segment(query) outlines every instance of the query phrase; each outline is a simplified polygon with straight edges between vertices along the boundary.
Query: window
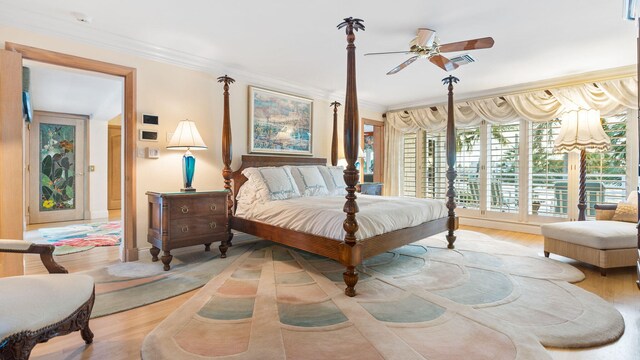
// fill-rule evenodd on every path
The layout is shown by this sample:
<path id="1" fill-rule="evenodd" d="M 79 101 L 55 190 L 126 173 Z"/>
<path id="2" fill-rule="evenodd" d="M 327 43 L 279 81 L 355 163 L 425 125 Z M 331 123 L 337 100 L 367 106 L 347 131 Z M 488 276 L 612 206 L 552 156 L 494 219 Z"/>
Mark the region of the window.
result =
<path id="1" fill-rule="evenodd" d="M 519 141 L 520 121 L 512 124 L 498 125 L 490 125 L 488 156 L 488 192 L 487 199 L 491 199 L 487 203 L 487 209 L 495 211 L 515 213 L 519 213 Z"/>
<path id="2" fill-rule="evenodd" d="M 456 169 L 457 173 L 456 184 L 456 189 L 458 206 L 471 209 L 480 209 L 480 155 L 480 127 L 472 127 L 474 128 L 457 129 L 457 154 Z"/>
<path id="3" fill-rule="evenodd" d="M 447 165 L 446 160 L 446 150 L 445 131 L 437 133 L 428 133 L 424 134 L 424 146 L 422 147 L 423 161 L 423 178 L 422 197 L 436 199 L 444 199 L 446 196 L 447 185 L 446 176 Z"/>
<path id="4" fill-rule="evenodd" d="M 558 136 L 561 125 L 560 119 L 556 119 L 546 122 L 529 122 L 529 192 L 529 200 L 528 213 L 534 215 L 566 217 L 568 208 L 568 154 L 554 153 L 554 139 Z"/>
<path id="5" fill-rule="evenodd" d="M 404 148 L 403 159 L 404 179 L 403 190 L 404 196 L 416 197 L 417 195 L 416 191 L 417 185 L 417 170 L 416 172 L 417 164 L 417 137 L 415 133 L 404 134 Z"/>
<path id="6" fill-rule="evenodd" d="M 457 177 L 455 182 L 456 200 L 461 215 L 518 221 L 545 222 L 558 218 L 577 219 L 579 160 L 579 153 L 558 153 L 554 151 L 554 141 L 561 130 L 561 119 L 554 119 L 546 122 L 530 122 L 521 120 L 506 124 L 494 125 L 483 123 L 475 127 L 456 129 L 457 160 L 456 165 Z M 626 122 L 635 112 L 614 115 L 601 118 L 604 130 L 612 140 L 610 149 L 603 152 L 587 152 L 587 217 L 595 217 L 593 206 L 597 203 L 616 203 L 625 199 L 628 191 L 636 187 L 636 149 L 628 149 L 627 136 L 636 136 L 636 122 Z M 447 169 L 445 132 L 432 133 L 421 131 L 414 134 L 406 134 L 404 138 L 404 191 L 407 196 L 441 199 L 446 199 L 447 182 L 445 174 Z"/>
<path id="7" fill-rule="evenodd" d="M 611 140 L 611 147 L 606 152 L 587 152 L 587 179 L 586 183 L 587 217 L 595 217 L 595 212 L 592 206 L 597 203 L 616 203 L 626 199 L 627 191 L 627 146 L 626 142 L 627 132 L 627 115 L 625 113 L 613 116 L 605 117 L 601 118 L 603 128 Z"/>

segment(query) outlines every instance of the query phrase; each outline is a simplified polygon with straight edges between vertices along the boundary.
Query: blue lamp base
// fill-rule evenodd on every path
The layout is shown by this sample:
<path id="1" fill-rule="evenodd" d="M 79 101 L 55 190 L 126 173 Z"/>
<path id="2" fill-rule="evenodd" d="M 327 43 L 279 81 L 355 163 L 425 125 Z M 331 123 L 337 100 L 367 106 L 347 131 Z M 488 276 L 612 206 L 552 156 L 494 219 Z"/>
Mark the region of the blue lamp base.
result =
<path id="1" fill-rule="evenodd" d="M 192 187 L 192 183 L 194 175 L 195 169 L 195 158 L 188 149 L 183 158 L 183 178 L 185 186 L 181 191 L 185 192 L 189 192 L 196 191 L 196 189 Z"/>

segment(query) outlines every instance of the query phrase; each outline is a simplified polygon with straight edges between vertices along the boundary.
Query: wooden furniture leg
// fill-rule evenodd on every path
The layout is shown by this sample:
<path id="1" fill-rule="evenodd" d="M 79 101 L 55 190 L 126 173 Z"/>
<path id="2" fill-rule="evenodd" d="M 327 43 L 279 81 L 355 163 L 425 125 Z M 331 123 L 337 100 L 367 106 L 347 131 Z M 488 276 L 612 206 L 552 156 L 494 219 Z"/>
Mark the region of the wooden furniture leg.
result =
<path id="1" fill-rule="evenodd" d="M 205 252 L 209 252 L 210 250 L 211 243 L 206 243 L 208 244 L 204 244 L 205 248 Z"/>
<path id="2" fill-rule="evenodd" d="M 158 259 L 159 252 L 160 254 L 160 249 L 154 246 L 153 245 L 150 249 L 150 252 L 152 256 L 152 262 L 156 262 L 160 259 Z"/>
<path id="3" fill-rule="evenodd" d="M 164 251 L 163 255 L 161 258 L 161 260 L 164 265 L 164 270 L 166 271 L 170 270 L 170 262 L 171 262 L 173 257 L 170 253 L 170 251 Z"/>

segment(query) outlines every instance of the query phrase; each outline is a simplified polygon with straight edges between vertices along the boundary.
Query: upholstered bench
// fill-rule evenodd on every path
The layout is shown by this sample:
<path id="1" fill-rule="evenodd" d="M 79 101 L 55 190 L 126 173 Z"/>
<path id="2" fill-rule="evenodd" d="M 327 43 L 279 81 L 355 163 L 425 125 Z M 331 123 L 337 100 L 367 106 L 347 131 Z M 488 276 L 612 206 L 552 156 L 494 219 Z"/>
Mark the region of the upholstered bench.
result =
<path id="1" fill-rule="evenodd" d="M 53 337 L 79 330 L 87 345 L 92 342 L 93 336 L 88 324 L 94 301 L 94 279 L 86 275 L 71 275 L 61 266 L 54 261 L 52 255 L 54 249 L 53 245 L 39 245 L 23 241 L 9 240 L 0 240 L 0 252 L 23 253 L 39 253 L 50 274 L 19 276 L 0 278 L 0 359 L 28 359 L 33 348 L 37 343 L 44 342 Z"/>
<path id="2" fill-rule="evenodd" d="M 638 242 L 636 223 L 623 221 L 601 220 L 613 216 L 616 205 L 596 206 L 597 221 L 578 221 L 549 224 L 542 225 L 541 230 L 544 237 L 544 253 L 547 258 L 551 253 L 575 259 L 599 267 L 604 277 L 608 268 L 635 266 L 638 259 L 637 241 Z"/>

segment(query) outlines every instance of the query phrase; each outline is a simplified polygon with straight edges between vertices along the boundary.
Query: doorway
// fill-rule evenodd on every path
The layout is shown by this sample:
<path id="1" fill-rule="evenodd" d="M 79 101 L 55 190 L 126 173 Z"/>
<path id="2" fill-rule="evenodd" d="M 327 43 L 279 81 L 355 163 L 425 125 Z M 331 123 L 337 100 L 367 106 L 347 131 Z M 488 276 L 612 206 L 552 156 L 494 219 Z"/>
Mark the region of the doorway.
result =
<path id="1" fill-rule="evenodd" d="M 123 78 L 124 82 L 123 143 L 123 224 L 123 245 L 120 249 L 120 259 L 124 261 L 134 261 L 138 259 L 136 232 L 136 189 L 135 184 L 136 124 L 135 120 L 136 108 L 135 100 L 136 84 L 136 70 L 133 68 L 55 52 L 13 43 L 5 42 L 5 51 L 1 54 L 0 69 L 4 80 L 0 90 L 0 97 L 15 105 L 20 104 L 15 95 L 20 93 L 20 75 L 23 59 L 116 76 Z M 16 211 L 16 203 L 22 203 L 21 198 L 24 192 L 24 185 L 15 181 L 1 181 L 0 192 L 6 194 L 0 202 L 0 235 L 6 238 L 21 239 L 24 226 L 24 221 L 17 221 L 16 216 L 23 216 L 24 212 L 21 204 Z M 0 153 L 0 160 L 11 158 L 22 159 L 16 151 L 22 151 L 21 147 L 15 146 L 10 136 L 18 135 L 17 139 L 23 138 L 22 127 L 18 122 L 22 121 L 21 106 L 12 106 L 3 109 L 0 113 L 2 119 L 0 137 L 6 150 Z M 17 269 L 21 268 L 22 258 L 18 256 L 3 256 L 4 263 L 0 266 L 3 274 L 18 274 Z M 12 173 L 23 174 L 22 161 L 3 164 L 3 169 Z"/>
<path id="2" fill-rule="evenodd" d="M 363 145 L 364 161 L 364 183 L 382 183 L 384 176 L 383 172 L 384 166 L 384 123 L 382 122 L 368 119 L 362 119 L 362 137 L 361 141 Z"/>
<path id="3" fill-rule="evenodd" d="M 121 130 L 121 125 L 112 124 L 110 120 L 108 127 L 108 145 L 107 152 L 108 160 L 107 197 L 108 209 L 110 213 L 114 212 L 121 209 L 121 193 L 122 189 L 121 184 L 121 145 L 122 141 Z"/>

